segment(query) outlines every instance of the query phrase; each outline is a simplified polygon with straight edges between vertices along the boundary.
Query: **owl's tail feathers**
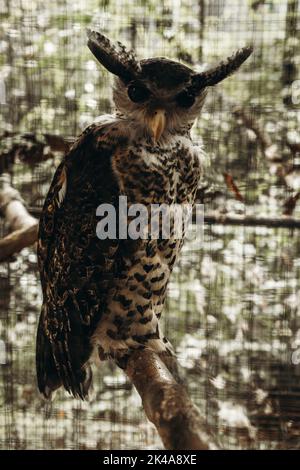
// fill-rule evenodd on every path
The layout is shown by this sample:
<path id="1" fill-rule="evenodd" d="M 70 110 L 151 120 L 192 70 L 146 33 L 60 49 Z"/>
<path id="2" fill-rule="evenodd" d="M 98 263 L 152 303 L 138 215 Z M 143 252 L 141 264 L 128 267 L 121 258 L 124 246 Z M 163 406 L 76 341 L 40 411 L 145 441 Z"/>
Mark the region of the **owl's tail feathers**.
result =
<path id="1" fill-rule="evenodd" d="M 50 343 L 43 330 L 41 326 L 41 320 L 40 320 L 38 328 L 36 344 L 36 365 L 38 388 L 40 392 L 46 399 L 51 400 L 53 392 L 59 388 L 62 384 L 62 381 L 59 376 L 56 368 L 54 360 Z"/>
<path id="2" fill-rule="evenodd" d="M 42 314 L 41 316 L 37 332 L 36 351 L 36 365 L 38 386 L 39 390 L 46 399 L 51 399 L 53 394 L 62 384 L 66 390 L 76 398 L 86 399 L 92 383 L 92 370 L 89 364 L 83 358 L 80 345 L 76 336 L 70 339 L 68 346 L 66 346 L 65 341 L 56 341 L 51 344 L 43 328 Z"/>

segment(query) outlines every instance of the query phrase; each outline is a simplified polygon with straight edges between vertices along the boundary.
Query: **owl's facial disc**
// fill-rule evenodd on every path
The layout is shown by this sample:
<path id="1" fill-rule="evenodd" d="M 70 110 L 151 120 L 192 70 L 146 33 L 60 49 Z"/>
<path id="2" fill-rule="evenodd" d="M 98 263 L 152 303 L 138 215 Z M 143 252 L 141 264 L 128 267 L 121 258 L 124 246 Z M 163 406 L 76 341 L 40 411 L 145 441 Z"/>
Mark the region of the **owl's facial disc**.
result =
<path id="1" fill-rule="evenodd" d="M 161 86 L 161 82 L 148 76 L 133 80 L 129 84 L 125 85 L 122 81 L 117 81 L 114 91 L 114 100 L 118 110 L 132 119 L 135 125 L 140 127 L 141 131 L 151 137 L 156 142 L 160 140 L 164 133 L 178 131 L 189 128 L 197 116 L 203 103 L 205 94 L 201 93 L 197 96 L 192 92 L 189 91 L 187 82 L 179 83 L 169 89 L 165 86 Z"/>

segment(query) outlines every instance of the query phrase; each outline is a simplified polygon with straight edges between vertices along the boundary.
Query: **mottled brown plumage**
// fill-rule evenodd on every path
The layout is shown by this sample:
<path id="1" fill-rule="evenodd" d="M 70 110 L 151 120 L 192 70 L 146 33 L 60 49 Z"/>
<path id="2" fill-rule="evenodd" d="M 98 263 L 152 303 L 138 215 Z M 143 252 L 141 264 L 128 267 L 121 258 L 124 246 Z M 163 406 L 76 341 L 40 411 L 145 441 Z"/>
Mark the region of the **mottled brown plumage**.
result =
<path id="1" fill-rule="evenodd" d="M 103 203 L 114 206 L 119 221 L 119 196 L 126 196 L 129 204 L 142 204 L 150 211 L 150 204 L 193 204 L 201 171 L 199 148 L 193 146 L 189 133 L 191 125 L 202 107 L 206 93 L 206 89 L 199 89 L 191 94 L 187 89 L 196 73 L 188 68 L 167 59 L 157 58 L 139 62 L 121 46 L 119 54 L 104 35 L 89 32 L 89 47 L 98 59 L 117 77 L 114 92 L 117 113 L 100 119 L 83 133 L 57 168 L 45 202 L 40 221 L 38 248 L 39 266 L 43 291 L 43 303 L 37 335 L 37 373 L 39 390 L 47 397 L 62 384 L 74 396 L 85 398 L 91 382 L 91 363 L 98 357 L 102 360 L 112 356 L 121 366 L 131 350 L 146 347 L 165 354 L 172 354 L 172 347 L 161 331 L 159 324 L 165 298 L 168 281 L 182 244 L 182 239 L 176 239 L 172 223 L 170 238 L 163 239 L 161 235 L 156 239 L 124 239 L 116 237 L 101 240 L 96 235 L 97 220 L 96 208 Z"/>

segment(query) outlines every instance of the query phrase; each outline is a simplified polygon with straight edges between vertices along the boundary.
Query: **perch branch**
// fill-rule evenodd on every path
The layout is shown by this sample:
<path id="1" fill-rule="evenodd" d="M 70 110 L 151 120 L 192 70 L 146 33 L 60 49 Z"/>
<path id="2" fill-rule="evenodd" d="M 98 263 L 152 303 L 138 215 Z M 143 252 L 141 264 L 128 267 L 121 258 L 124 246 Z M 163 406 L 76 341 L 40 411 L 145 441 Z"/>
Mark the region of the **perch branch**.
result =
<path id="1" fill-rule="evenodd" d="M 0 179 L 0 212 L 8 223 L 11 233 L 5 237 L 0 242 L 0 261 L 3 261 L 13 254 L 21 251 L 24 247 L 32 245 L 37 239 L 37 234 L 38 222 L 36 218 L 29 214 L 19 193 L 16 189 L 12 188 L 10 184 L 8 175 L 4 174 Z"/>
<path id="2" fill-rule="evenodd" d="M 143 407 L 148 418 L 155 426 L 166 449 L 175 450 L 206 450 L 216 448 L 216 446 L 209 435 L 205 430 L 205 423 L 198 409 L 191 401 L 184 386 L 178 383 L 164 363 L 157 354 L 150 350 L 146 349 L 133 352 L 127 361 L 126 372 L 129 378 L 136 388 L 142 399 Z"/>

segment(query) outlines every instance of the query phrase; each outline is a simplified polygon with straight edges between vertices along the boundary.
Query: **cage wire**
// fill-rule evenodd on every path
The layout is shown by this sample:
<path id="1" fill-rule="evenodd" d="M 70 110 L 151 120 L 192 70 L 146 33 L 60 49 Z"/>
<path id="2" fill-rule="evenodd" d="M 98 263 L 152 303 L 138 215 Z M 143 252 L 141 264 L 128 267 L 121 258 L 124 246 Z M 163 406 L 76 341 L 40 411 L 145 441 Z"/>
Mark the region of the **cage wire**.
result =
<path id="1" fill-rule="evenodd" d="M 73 138 L 99 115 L 112 111 L 111 76 L 95 62 L 86 45 L 86 28 L 91 27 L 132 47 L 140 57 L 167 56 L 199 69 L 229 55 L 238 47 L 254 41 L 255 52 L 238 73 L 210 92 L 206 105 L 193 130 L 194 140 L 205 147 L 207 155 L 202 186 L 215 195 L 205 206 L 205 211 L 216 209 L 243 214 L 266 215 L 271 218 L 282 214 L 282 205 L 299 184 L 298 173 L 291 173 L 292 185 L 287 185 L 274 170 L 275 163 L 267 159 L 253 130 L 244 125 L 243 112 L 268 133 L 279 154 L 296 166 L 300 150 L 293 152 L 287 142 L 299 143 L 299 107 L 291 95 L 300 72 L 299 1 L 205 0 L 128 1 L 124 0 L 53 0 L 49 2 L 38 0 L 0 0 L 0 30 L 1 134 L 31 132 L 37 137 L 47 133 Z M 300 332 L 299 301 L 300 240 L 296 229 L 205 224 L 202 244 L 187 241 L 170 283 L 163 318 L 166 334 L 175 347 L 191 394 L 205 417 L 208 426 L 225 448 L 300 448 L 299 395 Z M 122 372 L 112 363 L 106 362 L 95 372 L 94 389 L 89 402 L 76 401 L 60 390 L 51 404 L 43 402 L 37 393 L 34 356 L 36 328 L 41 304 L 41 292 L 34 248 L 25 248 L 19 255 L 0 265 L 0 447 L 4 449 L 141 449 L 163 448 L 154 428 L 144 417 L 139 396 Z M 12 185 L 20 191 L 29 207 L 40 208 L 60 156 L 54 152 L 52 158 L 33 164 L 16 161 L 10 171 Z M 237 200 L 224 183 L 224 172 L 234 177 L 244 200 Z M 9 229 L 2 222 L 1 236 Z M 297 206 L 293 216 L 300 216 Z"/>

